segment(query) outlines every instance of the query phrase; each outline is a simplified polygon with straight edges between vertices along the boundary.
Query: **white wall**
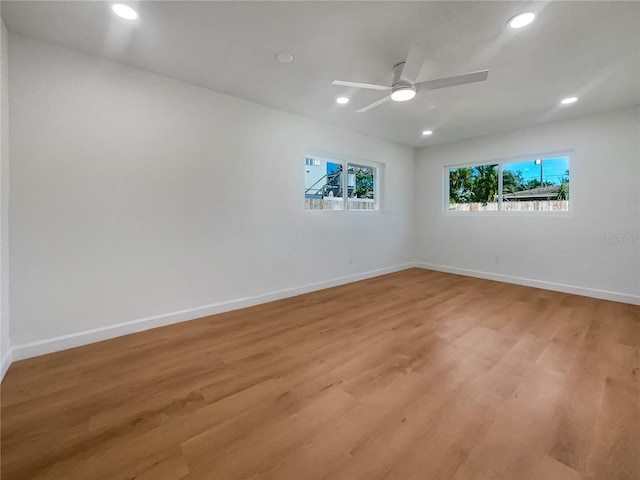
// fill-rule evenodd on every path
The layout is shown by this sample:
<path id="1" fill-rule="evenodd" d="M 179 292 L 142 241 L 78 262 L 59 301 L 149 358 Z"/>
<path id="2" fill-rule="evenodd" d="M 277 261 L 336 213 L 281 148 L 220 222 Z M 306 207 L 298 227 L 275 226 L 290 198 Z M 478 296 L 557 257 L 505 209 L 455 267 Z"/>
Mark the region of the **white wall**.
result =
<path id="1" fill-rule="evenodd" d="M 261 301 L 326 285 L 398 268 L 413 259 L 413 193 L 414 149 L 366 136 L 20 36 L 10 35 L 11 67 L 10 71 L 12 192 L 11 213 L 11 330 L 16 359 L 133 330 L 128 327 L 105 331 L 115 324 L 159 316 L 139 328 L 197 316 L 226 308 L 217 303 L 276 293 L 256 300 Z M 309 212 L 304 210 L 304 155 L 307 148 L 385 163 L 381 212 Z M 77 339 L 74 334 L 93 331 Z"/>
<path id="2" fill-rule="evenodd" d="M 0 381 L 11 362 L 11 350 L 9 312 L 9 174 L 9 116 L 8 85 L 8 35 L 3 21 L 0 18 L 0 61 L 1 65 L 0 72 L 0 97 L 1 101 L 0 116 Z"/>
<path id="3" fill-rule="evenodd" d="M 416 192 L 417 258 L 425 267 L 634 303 L 640 302 L 640 161 L 640 108 L 634 107 L 559 123 L 553 123 L 522 130 L 420 149 L 417 153 L 416 178 Z M 501 216 L 497 214 L 456 216 L 443 213 L 443 168 L 448 165 L 496 159 L 521 155 L 558 151 L 574 148 L 570 161 L 572 213 L 568 216 L 552 216 L 520 214 Z M 496 255 L 500 255 L 500 263 L 495 263 Z"/>

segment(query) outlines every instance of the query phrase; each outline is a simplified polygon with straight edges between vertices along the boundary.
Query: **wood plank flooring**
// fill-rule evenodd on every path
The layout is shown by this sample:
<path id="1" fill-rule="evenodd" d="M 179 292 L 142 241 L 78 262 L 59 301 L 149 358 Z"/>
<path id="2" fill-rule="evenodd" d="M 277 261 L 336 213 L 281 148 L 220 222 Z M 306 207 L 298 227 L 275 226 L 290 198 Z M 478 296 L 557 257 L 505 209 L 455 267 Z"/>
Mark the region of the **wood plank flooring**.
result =
<path id="1" fill-rule="evenodd" d="M 157 329 L 14 363 L 1 386 L 1 479 L 129 480 L 274 479 L 500 479 L 517 480 L 640 479 L 640 307 L 412 268 L 402 272 L 245 309 Z"/>

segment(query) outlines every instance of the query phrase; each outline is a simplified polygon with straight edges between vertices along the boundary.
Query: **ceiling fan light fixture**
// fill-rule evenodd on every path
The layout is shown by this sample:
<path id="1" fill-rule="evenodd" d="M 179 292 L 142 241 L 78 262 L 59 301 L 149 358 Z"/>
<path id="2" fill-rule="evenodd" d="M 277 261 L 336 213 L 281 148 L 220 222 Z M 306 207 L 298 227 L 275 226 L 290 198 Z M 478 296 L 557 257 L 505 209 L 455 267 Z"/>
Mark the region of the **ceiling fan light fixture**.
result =
<path id="1" fill-rule="evenodd" d="M 408 86 L 401 86 L 394 89 L 391 94 L 391 99 L 397 102 L 401 102 L 410 100 L 414 98 L 416 94 L 415 88 Z"/>
<path id="2" fill-rule="evenodd" d="M 509 20 L 508 25 L 513 29 L 517 29 L 522 28 L 528 25 L 533 22 L 535 18 L 535 14 L 531 12 L 524 12 L 526 13 L 521 13 L 515 16 Z"/>

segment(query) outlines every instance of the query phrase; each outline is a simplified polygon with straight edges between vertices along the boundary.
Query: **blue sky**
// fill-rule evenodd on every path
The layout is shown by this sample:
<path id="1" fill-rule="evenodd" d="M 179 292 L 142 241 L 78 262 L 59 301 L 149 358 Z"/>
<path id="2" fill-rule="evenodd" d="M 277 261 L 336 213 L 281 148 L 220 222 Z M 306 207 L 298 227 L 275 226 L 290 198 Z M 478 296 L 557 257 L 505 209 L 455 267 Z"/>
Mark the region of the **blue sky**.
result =
<path id="1" fill-rule="evenodd" d="M 554 158 L 547 158 L 542 160 L 542 167 L 544 180 L 555 183 L 559 183 L 561 179 L 569 168 L 569 157 L 556 157 Z M 526 161 L 514 163 L 504 164 L 503 170 L 515 172 L 519 170 L 522 174 L 525 181 L 540 178 L 540 165 L 535 165 L 535 159 Z"/>
<path id="2" fill-rule="evenodd" d="M 330 174 L 335 172 L 339 169 L 340 165 L 338 164 L 327 162 L 327 174 Z"/>

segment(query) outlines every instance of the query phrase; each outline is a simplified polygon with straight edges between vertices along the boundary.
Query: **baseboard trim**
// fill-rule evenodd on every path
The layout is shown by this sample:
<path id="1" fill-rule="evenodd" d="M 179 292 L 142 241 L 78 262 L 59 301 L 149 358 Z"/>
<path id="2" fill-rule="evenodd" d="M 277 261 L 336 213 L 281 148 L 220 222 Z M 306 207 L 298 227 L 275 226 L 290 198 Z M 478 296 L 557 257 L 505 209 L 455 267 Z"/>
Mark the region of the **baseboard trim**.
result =
<path id="1" fill-rule="evenodd" d="M 4 355 L 0 361 L 0 382 L 3 380 L 6 373 L 8 369 L 13 361 L 13 349 L 9 348 L 5 355 Z"/>
<path id="2" fill-rule="evenodd" d="M 558 283 L 527 278 L 460 268 L 448 266 L 432 264 L 420 262 L 416 262 L 415 265 L 420 268 L 448 273 L 456 274 L 526 286 L 572 294 L 636 305 L 640 305 L 640 296 L 626 293 L 611 291 Z"/>
<path id="3" fill-rule="evenodd" d="M 155 316 L 125 322 L 94 329 L 13 346 L 11 353 L 13 361 L 20 360 L 93 343 L 121 336 L 172 324 L 248 307 L 311 292 L 400 271 L 417 266 L 414 262 L 391 267 L 383 268 L 330 280 L 272 292 L 250 297 L 245 297 Z"/>
<path id="4" fill-rule="evenodd" d="M 640 296 L 617 292 L 576 286 L 521 277 L 419 262 L 410 262 L 401 265 L 379 269 L 335 279 L 277 291 L 250 297 L 245 297 L 165 314 L 139 319 L 66 335 L 12 346 L 1 361 L 0 382 L 13 361 L 20 360 L 80 346 L 150 329 L 252 306 L 379 276 L 416 267 L 425 269 L 486 279 L 608 300 L 631 304 L 640 305 Z"/>

